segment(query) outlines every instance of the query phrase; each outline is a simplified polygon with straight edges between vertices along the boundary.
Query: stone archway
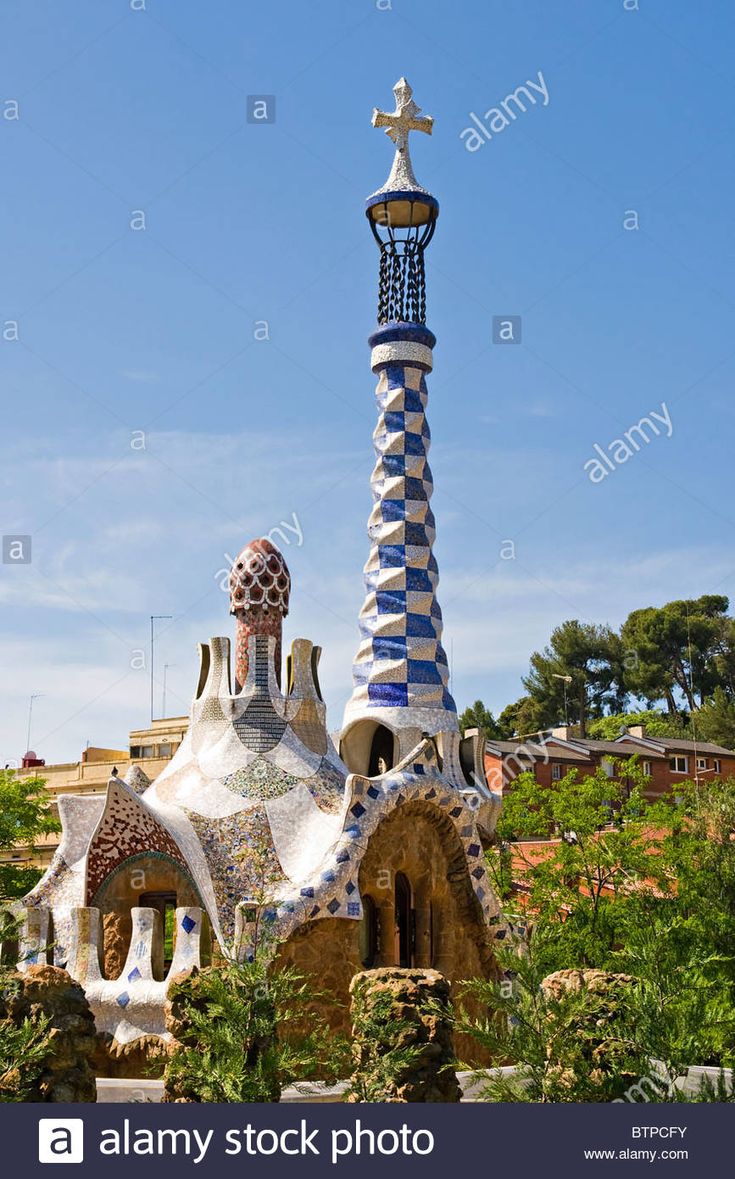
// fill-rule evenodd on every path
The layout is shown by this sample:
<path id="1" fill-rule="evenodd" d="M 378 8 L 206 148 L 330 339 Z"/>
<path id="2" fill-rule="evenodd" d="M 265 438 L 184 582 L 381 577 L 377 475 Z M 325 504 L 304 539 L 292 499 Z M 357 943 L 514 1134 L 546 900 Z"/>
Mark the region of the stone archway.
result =
<path id="1" fill-rule="evenodd" d="M 396 879 L 403 876 L 410 886 L 413 930 L 412 966 L 436 968 L 452 981 L 473 976 L 487 977 L 493 973 L 494 959 L 481 909 L 472 886 L 466 856 L 455 827 L 444 810 L 425 800 L 402 804 L 381 822 L 371 838 L 359 872 L 360 892 L 372 896 L 378 911 L 379 943 L 376 966 L 397 966 L 396 911 Z"/>
<path id="2" fill-rule="evenodd" d="M 433 966 L 452 982 L 473 977 L 491 977 L 495 972 L 494 958 L 480 904 L 472 887 L 466 855 L 455 826 L 444 810 L 429 802 L 418 801 L 401 804 L 384 818 L 371 836 L 359 872 L 360 895 L 374 906 L 376 939 L 371 966 L 395 965 L 395 876 L 401 872 L 410 883 L 413 915 L 414 964 L 418 967 Z M 311 921 L 297 928 L 278 951 L 278 965 L 293 965 L 312 981 L 314 991 L 326 994 L 314 1004 L 335 1030 L 349 1033 L 349 985 L 353 976 L 364 968 L 365 931 L 358 922 L 337 918 Z M 468 1044 L 465 1058 L 472 1058 L 474 1046 Z"/>
<path id="3" fill-rule="evenodd" d="M 125 964 L 132 932 L 131 909 L 142 904 L 157 908 L 156 904 L 151 905 L 151 899 L 157 895 L 172 898 L 174 906 L 199 906 L 206 915 L 205 908 L 193 883 L 177 862 L 159 853 L 138 853 L 119 864 L 100 885 L 89 903 L 100 911 L 103 931 L 102 967 L 104 978 L 118 978 Z M 154 937 L 153 954 L 154 977 L 162 981 L 166 956 L 165 929 L 161 921 L 158 936 Z M 205 954 L 208 939 L 204 934 Z"/>

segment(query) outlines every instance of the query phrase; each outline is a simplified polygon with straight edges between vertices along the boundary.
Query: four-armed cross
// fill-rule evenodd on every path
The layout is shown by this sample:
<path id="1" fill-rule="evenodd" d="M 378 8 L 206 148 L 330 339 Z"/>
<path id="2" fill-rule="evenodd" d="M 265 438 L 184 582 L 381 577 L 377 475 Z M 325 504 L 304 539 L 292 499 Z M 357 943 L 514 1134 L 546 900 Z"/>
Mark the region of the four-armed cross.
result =
<path id="1" fill-rule="evenodd" d="M 374 109 L 372 119 L 372 126 L 386 128 L 386 133 L 393 141 L 400 152 L 408 148 L 408 133 L 413 130 L 432 134 L 433 118 L 427 116 L 419 117 L 420 109 L 412 98 L 413 92 L 411 87 L 403 76 L 392 89 L 396 99 L 396 109 L 391 114 Z"/>
<path id="2" fill-rule="evenodd" d="M 414 176 L 409 153 L 409 132 L 414 131 L 421 131 L 431 135 L 434 119 L 427 116 L 419 117 L 420 109 L 412 98 L 413 91 L 405 78 L 401 78 L 392 89 L 396 100 L 396 110 L 389 113 L 374 109 L 371 123 L 375 127 L 384 127 L 387 134 L 396 145 L 396 156 L 391 174 L 385 187 L 420 187 Z"/>

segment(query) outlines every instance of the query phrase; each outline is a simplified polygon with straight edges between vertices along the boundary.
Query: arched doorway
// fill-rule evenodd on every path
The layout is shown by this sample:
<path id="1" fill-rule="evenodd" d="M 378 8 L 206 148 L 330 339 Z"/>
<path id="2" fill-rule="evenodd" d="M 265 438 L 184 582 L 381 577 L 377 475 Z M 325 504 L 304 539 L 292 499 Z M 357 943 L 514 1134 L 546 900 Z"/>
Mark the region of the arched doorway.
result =
<path id="1" fill-rule="evenodd" d="M 382 725 L 377 725 L 373 734 L 371 746 L 368 770 L 368 777 L 375 777 L 385 773 L 393 767 L 394 749 L 394 737 L 392 732 L 386 727 Z"/>
<path id="2" fill-rule="evenodd" d="M 397 872 L 395 879 L 395 960 L 397 965 L 401 967 L 410 967 L 413 963 L 413 925 L 412 892 L 410 882 L 403 872 Z"/>

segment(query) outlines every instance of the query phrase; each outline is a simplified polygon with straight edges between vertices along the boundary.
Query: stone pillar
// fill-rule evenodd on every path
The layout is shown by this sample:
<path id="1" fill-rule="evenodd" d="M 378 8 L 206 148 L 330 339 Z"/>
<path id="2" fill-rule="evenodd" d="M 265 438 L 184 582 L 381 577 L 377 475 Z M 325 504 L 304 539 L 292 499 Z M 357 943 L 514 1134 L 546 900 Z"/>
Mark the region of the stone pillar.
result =
<path id="1" fill-rule="evenodd" d="M 161 915 L 157 910 L 147 907 L 133 907 L 131 911 L 132 923 L 132 935 L 127 957 L 120 980 L 131 983 L 139 979 L 154 980 L 154 952 L 157 948 L 161 967 L 163 962 Z"/>
<path id="2" fill-rule="evenodd" d="M 403 1103 L 460 1102 L 461 1091 L 457 1078 L 451 1019 L 450 988 L 446 979 L 436 971 L 393 967 L 362 972 L 353 978 L 350 988 L 352 1003 L 354 1071 L 350 1101 Z"/>
<path id="3" fill-rule="evenodd" d="M 378 936 L 379 948 L 377 958 L 378 965 L 382 967 L 389 967 L 395 965 L 395 906 L 392 892 L 388 898 L 384 897 L 376 900 L 378 927 Z"/>
<path id="4" fill-rule="evenodd" d="M 415 885 L 414 894 L 415 929 L 415 966 L 423 968 L 431 968 L 433 964 L 431 950 L 432 937 L 431 932 L 431 902 L 430 885 L 426 880 Z"/>
<path id="5" fill-rule="evenodd" d="M 99 981 L 101 977 L 100 966 L 100 933 L 101 927 L 99 910 L 91 907 L 78 907 L 72 910 L 71 917 L 67 970 L 71 977 L 81 984 Z"/>
<path id="6" fill-rule="evenodd" d="M 49 910 L 41 908 L 27 908 L 25 912 L 20 941 L 19 952 L 20 961 L 18 967 L 22 971 L 32 966 L 46 964 L 50 916 Z"/>
<path id="7" fill-rule="evenodd" d="M 201 955 L 200 948 L 203 920 L 202 909 L 196 906 L 177 907 L 175 918 L 175 943 L 173 957 L 168 977 L 172 979 L 179 973 L 201 965 Z"/>

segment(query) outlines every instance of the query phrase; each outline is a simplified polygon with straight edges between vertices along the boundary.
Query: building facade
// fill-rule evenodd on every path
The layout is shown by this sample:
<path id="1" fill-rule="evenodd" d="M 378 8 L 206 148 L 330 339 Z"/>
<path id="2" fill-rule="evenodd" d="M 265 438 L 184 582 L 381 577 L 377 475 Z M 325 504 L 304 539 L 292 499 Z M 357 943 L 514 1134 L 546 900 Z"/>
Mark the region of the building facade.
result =
<path id="1" fill-rule="evenodd" d="M 350 980 L 361 969 L 384 965 L 436 967 L 454 981 L 495 972 L 494 947 L 508 932 L 486 870 L 483 850 L 494 829 L 500 800 L 483 783 L 483 740 L 460 734 L 442 639 L 428 453 L 427 388 L 435 340 L 425 323 L 424 250 L 435 228 L 439 205 L 413 174 L 408 148 L 409 131 L 431 131 L 404 78 L 394 88 L 396 109 L 373 114 L 395 144 L 393 167 L 385 184 L 367 200 L 366 214 L 380 251 L 379 324 L 369 339 L 377 403 L 369 542 L 352 691 L 336 743 L 329 734 L 318 674 L 320 647 L 298 638 L 282 664 L 282 625 L 290 607 L 291 579 L 282 554 L 264 537 L 247 544 L 231 567 L 230 608 L 235 630 L 234 662 L 229 637 L 215 637 L 199 646 L 200 668 L 187 728 L 132 734 L 128 766 L 111 766 L 105 790 L 58 794 L 62 836 L 44 877 L 26 899 L 28 960 L 43 960 L 48 952 L 83 985 L 99 1028 L 118 1047 L 165 1036 L 164 1008 L 167 986 L 176 972 L 217 955 L 241 961 L 265 948 L 304 973 L 331 1025 L 348 1030 Z"/>
<path id="2" fill-rule="evenodd" d="M 681 782 L 735 777 L 735 752 L 715 744 L 676 737 L 648 737 L 643 726 L 633 726 L 614 740 L 583 739 L 573 735 L 569 728 L 560 728 L 534 738 L 487 742 L 485 748 L 485 772 L 487 784 L 492 790 L 502 792 L 520 772 L 532 771 L 539 785 L 550 787 L 573 768 L 582 776 L 594 774 L 601 767 L 609 774 L 625 781 L 625 769 L 616 765 L 636 756 L 639 767 L 649 780 L 643 794 L 651 801 L 667 793 L 675 793 Z"/>

